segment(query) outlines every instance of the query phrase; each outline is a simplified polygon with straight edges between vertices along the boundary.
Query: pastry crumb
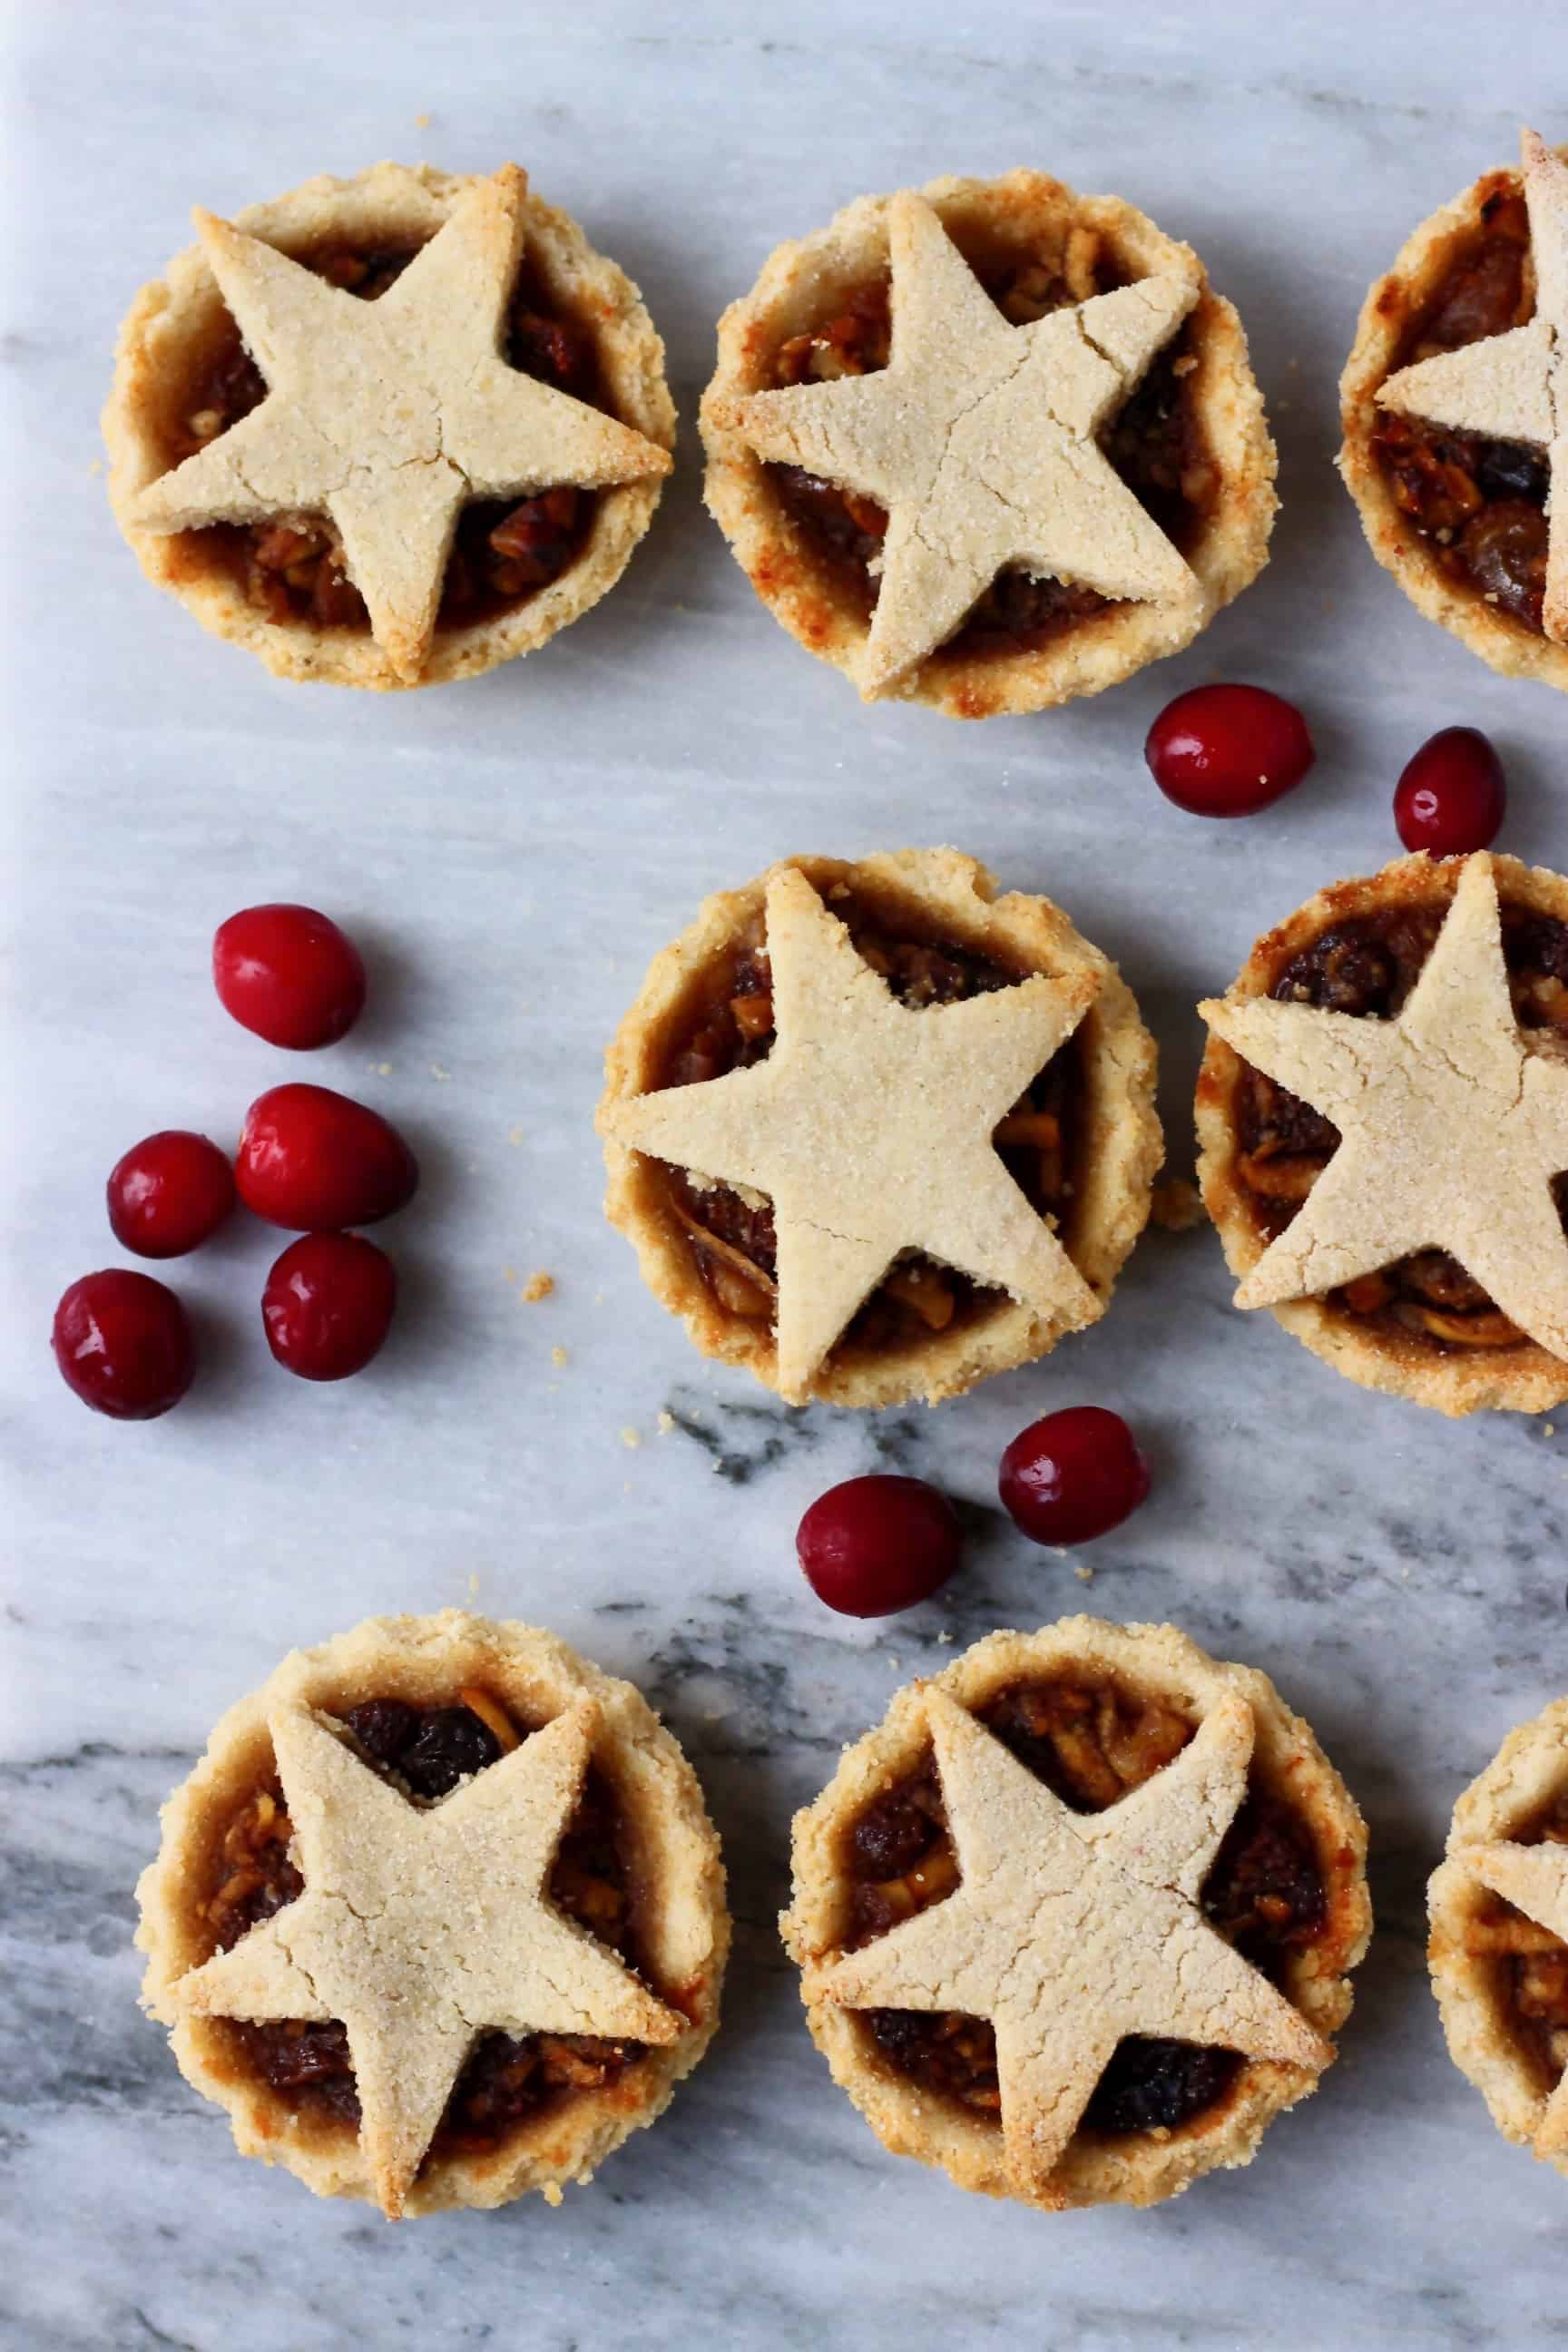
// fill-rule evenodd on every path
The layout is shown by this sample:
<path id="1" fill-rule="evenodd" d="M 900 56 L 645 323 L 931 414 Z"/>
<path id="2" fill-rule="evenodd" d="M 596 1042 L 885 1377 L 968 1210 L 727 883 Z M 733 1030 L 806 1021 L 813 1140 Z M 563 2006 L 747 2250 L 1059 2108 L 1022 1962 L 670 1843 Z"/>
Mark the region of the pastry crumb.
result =
<path id="1" fill-rule="evenodd" d="M 643 1441 L 640 1430 L 634 1425 L 628 1425 L 621 1430 L 620 1434 L 621 1444 L 628 1450 L 637 1450 L 641 1447 Z"/>
<path id="2" fill-rule="evenodd" d="M 423 130 L 429 128 L 432 121 L 432 115 L 427 112 L 421 112 L 414 118 L 415 127 Z M 560 2202 L 558 2195 L 554 2201 Z"/>
<path id="3" fill-rule="evenodd" d="M 951 1631 L 944 1630 L 938 1633 L 936 1639 L 939 1645 L 945 1646 L 951 1645 L 953 1640 L 953 1636 Z"/>
<path id="4" fill-rule="evenodd" d="M 515 1148 L 520 1147 L 524 1139 L 525 1130 L 521 1124 L 514 1124 L 509 1129 L 507 1139 L 510 1145 Z"/>
<path id="5" fill-rule="evenodd" d="M 1176 1233 L 1191 1231 L 1205 1221 L 1206 1212 L 1196 1186 L 1186 1180 L 1174 1180 L 1154 1186 L 1151 1204 L 1151 1223 L 1164 1230 Z"/>
<path id="6" fill-rule="evenodd" d="M 564 1346 L 558 1344 L 552 1348 L 552 1362 L 558 1368 L 563 1368 L 569 1361 L 568 1351 Z"/>
<path id="7" fill-rule="evenodd" d="M 1077 1580 L 1087 1585 L 1093 1581 L 1095 1571 L 1091 1566 L 1080 1563 L 1075 1565 L 1074 1573 Z"/>
<path id="8" fill-rule="evenodd" d="M 1554 1423 L 1548 1422 L 1543 1424 L 1543 1435 L 1548 1438 L 1555 1436 L 1555 1427 Z"/>
<path id="9" fill-rule="evenodd" d="M 668 1435 L 675 1431 L 677 1423 L 673 1415 L 667 1408 L 658 1412 L 656 1425 L 659 1434 Z"/>
<path id="10" fill-rule="evenodd" d="M 374 1074 L 384 1077 L 393 1076 L 394 1065 L 389 1061 L 373 1062 L 366 1065 Z"/>
<path id="11" fill-rule="evenodd" d="M 531 1273 L 522 1286 L 520 1295 L 522 1303 L 538 1303 L 552 1295 L 555 1288 L 554 1277 L 546 1270 L 538 1269 Z"/>

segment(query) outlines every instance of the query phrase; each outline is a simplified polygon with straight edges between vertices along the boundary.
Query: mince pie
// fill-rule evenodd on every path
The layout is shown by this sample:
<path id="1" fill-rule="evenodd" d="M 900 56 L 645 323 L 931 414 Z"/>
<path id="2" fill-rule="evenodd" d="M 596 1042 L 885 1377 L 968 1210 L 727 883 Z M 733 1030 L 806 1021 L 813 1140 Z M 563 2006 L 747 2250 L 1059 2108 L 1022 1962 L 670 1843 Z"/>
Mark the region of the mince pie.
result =
<path id="1" fill-rule="evenodd" d="M 1458 635 L 1495 669 L 1568 689 L 1568 149 L 1554 151 L 1526 129 L 1520 169 L 1495 169 L 1417 228 L 1367 299 L 1341 385 L 1344 437 L 1340 464 L 1373 551 L 1420 610 Z"/>
<path id="2" fill-rule="evenodd" d="M 374 2201 L 391 2219 L 458 2206 L 493 2207 L 536 2189 L 552 2202 L 664 2106 L 713 2035 L 729 1933 L 718 1844 L 689 1765 L 637 1692 L 584 1661 L 549 1633 L 449 1611 L 435 1617 L 374 1619 L 313 1650 L 294 1653 L 220 1721 L 198 1766 L 163 1810 L 161 1850 L 140 1885 L 145 2008 L 167 2027 L 182 2073 L 229 2114 L 239 2150 L 283 2164 L 316 2192 Z"/>
<path id="3" fill-rule="evenodd" d="M 800 643 L 847 672 L 866 699 L 903 696 L 967 719 L 1037 709 L 1098 691 L 1188 644 L 1263 568 L 1274 510 L 1275 454 L 1237 312 L 1211 289 L 1199 258 L 1120 198 L 1081 196 L 1043 173 L 1021 169 L 992 182 L 953 178 L 850 205 L 816 234 L 774 250 L 752 290 L 721 320 L 718 368 L 702 403 L 708 501 L 758 593 Z"/>
<path id="4" fill-rule="evenodd" d="M 1349 1977 L 1370 1937 L 1363 1822 L 1314 1738 L 1259 1671 L 1214 1661 L 1173 1626 L 1119 1626 L 1080 1616 L 1036 1632 L 991 1634 L 935 1677 L 900 1691 L 880 1727 L 846 1751 L 826 1790 L 795 1820 L 794 1905 L 780 1924 L 801 1973 L 809 2025 L 834 2074 L 889 2149 L 942 2168 L 962 2187 L 1051 2210 L 1112 2202 L 1147 2205 L 1177 2193 L 1212 2168 L 1248 2163 L 1269 2120 L 1315 2088 L 1352 2002 Z"/>
<path id="5" fill-rule="evenodd" d="M 1568 2175 L 1568 1700 L 1564 1698 L 1510 1733 L 1495 1758 L 1457 1802 L 1444 1861 L 1429 1882 L 1431 1975 L 1453 2061 L 1483 2095 L 1499 2130 Z"/>
<path id="6" fill-rule="evenodd" d="M 321 177 L 228 223 L 197 211 L 199 240 L 139 296 L 121 331 L 115 383 L 104 418 L 114 511 L 144 571 L 217 634 L 249 646 L 278 675 L 376 688 L 421 686 L 476 674 L 542 643 L 614 585 L 655 509 L 675 433 L 660 342 L 634 285 L 587 244 L 577 224 L 534 197 L 514 164 L 486 179 L 383 163 L 348 182 Z"/>
<path id="7" fill-rule="evenodd" d="M 1568 879 L 1480 851 L 1441 862 L 1422 853 L 1323 891 L 1257 943 L 1226 998 L 1199 1008 L 1213 1032 L 1196 1094 L 1202 1192 L 1239 1284 L 1237 1305 L 1270 1307 L 1282 1325 L 1351 1379 L 1458 1415 L 1484 1406 L 1541 1412 L 1568 1396 Z"/>
<path id="8" fill-rule="evenodd" d="M 607 1141 L 607 1215 L 635 1242 L 646 1280 L 708 1355 L 743 1364 L 786 1399 L 872 1405 L 956 1395 L 987 1374 L 1032 1360 L 1104 1312 L 1118 1272 L 1145 1222 L 1162 1141 L 1152 1106 L 1154 1049 L 1117 970 L 1043 897 L 994 894 L 994 879 L 973 860 L 947 848 L 843 860 L 790 858 L 742 889 L 710 898 L 685 935 L 656 960 L 609 1052 L 598 1124 Z"/>

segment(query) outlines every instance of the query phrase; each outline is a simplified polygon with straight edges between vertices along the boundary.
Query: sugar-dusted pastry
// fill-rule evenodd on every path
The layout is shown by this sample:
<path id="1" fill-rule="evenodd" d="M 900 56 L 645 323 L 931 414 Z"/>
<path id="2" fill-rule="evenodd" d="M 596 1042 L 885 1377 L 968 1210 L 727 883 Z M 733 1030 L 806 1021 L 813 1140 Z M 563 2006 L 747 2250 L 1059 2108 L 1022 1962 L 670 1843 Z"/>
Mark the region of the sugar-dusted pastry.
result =
<path id="1" fill-rule="evenodd" d="M 1389 272 L 1370 289 L 1341 384 L 1344 441 L 1339 461 L 1373 552 L 1416 605 L 1500 671 L 1568 689 L 1568 154 L 1523 131 L 1520 168 L 1492 170 L 1414 231 Z"/>
<path id="2" fill-rule="evenodd" d="M 1568 879 L 1479 851 L 1467 857 L 1436 861 L 1424 852 L 1324 890 L 1258 942 L 1226 998 L 1199 1007 L 1213 1034 L 1196 1092 L 1202 1192 L 1239 1284 L 1237 1306 L 1270 1308 L 1284 1327 L 1349 1378 L 1458 1415 L 1486 1406 L 1538 1412 L 1568 1397 Z"/>
<path id="3" fill-rule="evenodd" d="M 1259 1671 L 1214 1661 L 1173 1626 L 1121 1626 L 1077 1616 L 1031 1633 L 999 1632 L 895 1696 L 881 1725 L 846 1751 L 824 1793 L 794 1823 L 794 1902 L 780 1925 L 801 1974 L 809 2025 L 834 2074 L 889 2149 L 942 2168 L 962 2187 L 1046 2209 L 1160 2201 L 1216 2167 L 1248 2163 L 1272 2117 L 1316 2088 L 1352 2002 L 1349 1977 L 1370 1937 L 1363 1823 L 1313 1736 Z"/>
<path id="4" fill-rule="evenodd" d="M 635 1243 L 646 1279 L 706 1354 L 743 1364 L 788 1400 L 880 1405 L 921 1395 L 932 1402 L 1041 1354 L 1103 1313 L 1116 1276 L 1143 1225 L 1163 1144 L 1152 1106 L 1154 1049 L 1116 968 L 1044 897 L 996 893 L 992 877 L 972 859 L 944 848 L 844 860 L 799 857 L 704 904 L 691 928 L 656 961 L 609 1050 L 600 1118 L 610 1175 L 606 1213 Z"/>
<path id="5" fill-rule="evenodd" d="M 845 671 L 866 699 L 904 696 L 965 718 L 1036 709 L 1102 689 L 1188 643 L 1263 567 L 1273 514 L 1275 457 L 1237 312 L 1211 289 L 1199 258 L 1118 197 L 1083 197 L 1044 173 L 1021 169 L 993 182 L 953 178 L 849 205 L 822 230 L 773 252 L 752 289 L 720 321 L 718 369 L 701 404 L 709 503 L 758 593 L 800 643 Z"/>
<path id="6" fill-rule="evenodd" d="M 1568 1698 L 1511 1731 L 1492 1760 L 1463 1793 L 1455 1809 L 1445 1857 L 1429 1885 L 1431 1975 L 1453 2061 L 1483 2095 L 1499 2130 L 1568 2175 Z"/>
<path id="7" fill-rule="evenodd" d="M 138 296 L 121 331 L 114 385 L 104 417 L 114 513 L 145 572 L 217 634 L 248 646 L 278 675 L 377 688 L 421 686 L 476 674 L 542 644 L 614 586 L 656 508 L 675 432 L 660 342 L 636 289 L 569 218 L 535 197 L 514 164 L 486 179 L 383 163 L 348 182 L 323 176 L 226 222 L 197 211 L 198 241 Z"/>
<path id="8" fill-rule="evenodd" d="M 161 1850 L 139 1885 L 145 2008 L 166 2027 L 186 2080 L 228 2112 L 238 2149 L 286 2166 L 317 2193 L 364 2199 L 394 2219 L 458 2206 L 493 2207 L 537 2189 L 552 2202 L 663 2108 L 714 2033 L 729 1932 L 718 1844 L 689 1765 L 635 1688 L 587 1664 L 549 1633 L 449 1611 L 435 1617 L 372 1619 L 315 1649 L 294 1653 L 217 1724 L 204 1758 L 163 1810 Z"/>

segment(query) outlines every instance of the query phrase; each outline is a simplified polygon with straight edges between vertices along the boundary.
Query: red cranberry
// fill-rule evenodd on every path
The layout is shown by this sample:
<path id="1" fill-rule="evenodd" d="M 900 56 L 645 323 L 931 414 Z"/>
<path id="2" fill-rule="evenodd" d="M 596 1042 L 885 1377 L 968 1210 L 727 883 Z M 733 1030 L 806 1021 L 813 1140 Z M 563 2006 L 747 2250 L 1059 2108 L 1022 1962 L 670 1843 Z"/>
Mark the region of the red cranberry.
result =
<path id="1" fill-rule="evenodd" d="M 55 1313 L 51 1341 L 59 1370 L 73 1392 L 92 1409 L 118 1420 L 148 1420 L 161 1415 L 179 1402 L 190 1385 L 195 1368 L 191 1333 L 181 1301 L 167 1286 L 141 1273 L 125 1269 L 108 1269 L 81 1277 L 64 1292 Z"/>
<path id="2" fill-rule="evenodd" d="M 207 1241 L 233 1211 L 237 1195 L 230 1163 L 216 1144 L 199 1134 L 183 1130 L 163 1130 L 149 1136 L 122 1156 L 112 1171 L 107 1184 L 108 1216 L 115 1236 L 125 1248 L 146 1257 L 160 1259 L 185 1255 Z"/>
<path id="3" fill-rule="evenodd" d="M 843 1483 L 822 1495 L 803 1516 L 797 1533 L 797 1552 L 807 1580 L 820 1599 L 837 1612 L 860 1617 L 882 1616 L 908 1608 L 935 1593 L 958 1566 L 961 1540 L 958 1518 L 948 1499 L 921 1479 L 893 1475 L 868 1475 Z"/>
<path id="4" fill-rule="evenodd" d="M 374 1223 L 402 1208 L 416 1190 L 419 1171 L 412 1153 L 395 1129 L 374 1110 L 331 1090 L 303 1083 L 289 1083 L 270 1089 L 251 1105 L 244 1124 L 235 1171 L 239 1198 L 257 1214 L 271 1223 L 305 1232 Z"/>
<path id="5" fill-rule="evenodd" d="M 1213 817 L 1236 817 L 1256 814 L 1297 787 L 1312 765 L 1315 751 L 1305 721 L 1296 707 L 1271 692 L 1247 685 L 1218 684 L 1190 690 L 1173 700 L 1154 721 L 1145 743 L 1145 759 L 1161 790 L 1178 806 L 1192 814 Z"/>
<path id="6" fill-rule="evenodd" d="M 223 922 L 214 938 L 213 975 L 220 1001 L 237 1022 L 277 1046 L 300 1050 L 324 1047 L 343 1036 L 358 1018 L 365 1002 L 365 973 L 360 954 L 347 936 L 327 916 L 303 906 L 276 902 L 242 910 Z"/>
<path id="7" fill-rule="evenodd" d="M 264 1328 L 274 1358 L 288 1370 L 307 1380 L 330 1382 L 358 1372 L 375 1356 L 386 1337 L 395 1303 L 396 1277 L 392 1261 L 373 1244 L 353 1234 L 316 1233 L 305 1235 L 284 1251 L 269 1271 L 262 1303 Z"/>
<path id="8" fill-rule="evenodd" d="M 1394 798 L 1394 823 L 1402 842 L 1409 851 L 1425 850 L 1436 858 L 1484 849 L 1499 833 L 1506 812 L 1506 782 L 1500 759 L 1488 737 L 1477 729 L 1456 725 L 1437 731 L 1415 753 L 1400 777 Z"/>
<path id="9" fill-rule="evenodd" d="M 1100 1536 L 1120 1524 L 1147 1498 L 1151 1484 L 1148 1467 L 1126 1423 L 1115 1412 L 1093 1405 L 1061 1410 L 1030 1424 L 1009 1444 L 1001 1461 L 999 1498 L 1023 1533 L 1040 1544 L 1072 1546 Z"/>

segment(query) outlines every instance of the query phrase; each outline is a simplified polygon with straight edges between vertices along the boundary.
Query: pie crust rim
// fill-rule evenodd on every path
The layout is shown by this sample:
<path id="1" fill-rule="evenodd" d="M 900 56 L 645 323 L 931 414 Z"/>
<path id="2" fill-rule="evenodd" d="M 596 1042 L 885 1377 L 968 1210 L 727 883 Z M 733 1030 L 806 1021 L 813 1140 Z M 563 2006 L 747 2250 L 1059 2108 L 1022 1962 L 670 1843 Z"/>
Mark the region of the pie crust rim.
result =
<path id="1" fill-rule="evenodd" d="M 1468 1846 L 1510 1840 L 1519 1825 L 1568 1787 L 1568 1698 L 1562 1698 L 1509 1733 L 1492 1759 L 1462 1793 L 1456 1803 L 1443 1860 L 1428 1881 L 1429 1972 L 1451 2061 L 1482 2095 L 1499 2132 L 1568 2176 L 1568 2151 L 1552 2155 L 1534 2147 L 1547 2100 L 1531 2068 L 1500 2015 L 1486 1959 L 1465 1949 L 1466 1927 L 1480 1908 L 1493 1900 L 1460 1859 Z"/>
<path id="2" fill-rule="evenodd" d="M 794 1902 L 779 1919 L 785 1948 L 803 1972 L 837 1953 L 842 1887 L 841 1841 L 850 1822 L 892 1782 L 907 1774 L 931 1747 L 921 1694 L 934 1686 L 973 1712 L 1009 1683 L 1075 1665 L 1111 1675 L 1122 1687 L 1179 1703 L 1199 1721 L 1226 1694 L 1239 1694 L 1253 1709 L 1257 1756 L 1292 1779 L 1292 1801 L 1313 1826 L 1332 1931 L 1298 1957 L 1286 1995 L 1319 2033 L 1331 2042 L 1353 2006 L 1349 1974 L 1364 1954 L 1373 1927 L 1365 1874 L 1367 1830 L 1353 1799 L 1305 1721 L 1292 1714 L 1261 1670 L 1215 1660 L 1173 1625 L 1115 1624 L 1082 1614 L 1029 1632 L 1001 1630 L 983 1638 L 933 1677 L 916 1680 L 896 1693 L 881 1723 L 843 1751 L 831 1780 L 793 1822 Z M 853 2011 L 809 1996 L 802 1986 L 808 2026 L 834 2076 L 889 2151 L 937 2167 L 963 2189 L 1055 2211 L 1116 2202 L 1145 2207 L 1178 2194 L 1211 2169 L 1248 2164 L 1272 2117 L 1315 2090 L 1319 2078 L 1305 2068 L 1248 2060 L 1217 2113 L 1168 2134 L 1142 2133 L 1114 2140 L 1075 2136 L 1040 2199 L 1025 2198 L 1005 2168 L 999 2131 L 927 2093 L 877 2059 Z"/>
<path id="3" fill-rule="evenodd" d="M 1503 166 L 1486 173 L 1419 225 L 1407 237 L 1388 271 L 1372 284 L 1364 300 L 1340 383 L 1342 443 L 1336 464 L 1358 510 L 1366 541 L 1378 562 L 1392 574 L 1415 608 L 1454 635 L 1495 671 L 1568 691 L 1568 648 L 1489 604 L 1481 593 L 1453 582 L 1397 505 L 1372 444 L 1380 412 L 1375 396 L 1394 369 L 1400 343 L 1413 313 L 1420 310 L 1476 233 L 1481 204 L 1502 178 L 1521 187 L 1519 168 Z M 1555 151 L 1568 160 L 1568 146 Z"/>
<path id="4" fill-rule="evenodd" d="M 787 856 L 742 887 L 710 896 L 687 930 L 656 957 L 608 1048 L 601 1110 L 647 1091 L 706 969 L 762 914 L 771 877 L 792 868 L 804 874 L 831 909 L 834 885 L 889 904 L 893 922 L 901 901 L 964 946 L 1027 969 L 1098 973 L 1100 993 L 1078 1029 L 1091 1130 L 1080 1152 L 1084 1179 L 1075 1198 L 1072 1260 L 1105 1310 L 1121 1268 L 1148 1220 L 1154 1174 L 1163 1156 L 1163 1138 L 1154 1108 L 1155 1045 L 1118 970 L 1046 897 L 1017 891 L 997 898 L 994 876 L 977 861 L 952 848 L 881 853 L 854 861 L 805 855 Z M 749 1324 L 721 1307 L 693 1263 L 688 1237 L 666 1207 L 665 1163 L 607 1138 L 605 1216 L 633 1243 L 644 1281 L 706 1357 L 744 1367 L 776 1393 L 776 1351 L 768 1324 Z M 828 1359 L 810 1385 L 811 1400 L 875 1408 L 922 1398 L 931 1405 L 1048 1353 L 1070 1326 L 1046 1321 L 1011 1297 L 960 1328 L 933 1332 L 893 1358 Z"/>
<path id="5" fill-rule="evenodd" d="M 587 2184 L 602 2159 L 665 2110 L 678 2083 L 698 2063 L 715 2032 L 731 1932 L 721 1851 L 698 1780 L 681 1748 L 632 1684 L 606 1674 L 544 1630 L 449 1609 L 436 1615 L 371 1618 L 312 1648 L 294 1651 L 218 1720 L 195 1769 L 162 1808 L 160 1850 L 139 1881 L 136 1946 L 147 1955 L 141 2006 L 166 2028 L 179 2070 L 195 2091 L 227 2111 L 237 2151 L 284 2166 L 316 2194 L 377 2202 L 355 2130 L 303 2113 L 255 2074 L 234 2064 L 223 2020 L 184 2016 L 170 1996 L 176 1980 L 212 1954 L 191 1916 L 209 1884 L 211 1844 L 271 1764 L 268 1717 L 281 1706 L 300 1703 L 331 1713 L 374 1696 L 400 1696 L 417 1704 L 449 1703 L 461 1685 L 481 1681 L 535 1727 L 585 1695 L 597 1701 L 601 1722 L 594 1756 L 613 1775 L 617 1797 L 658 1864 L 656 1900 L 644 1895 L 644 1933 L 658 1955 L 660 1984 L 679 1989 L 691 2030 L 637 2061 L 634 2100 L 624 2084 L 574 2091 L 568 2101 L 480 2153 L 450 2152 L 410 2186 L 404 2209 L 410 2217 L 454 2208 L 492 2209 L 535 2189 L 558 2205 L 563 2183 Z"/>
<path id="6" fill-rule="evenodd" d="M 651 478 L 596 490 L 595 512 L 582 550 L 563 572 L 515 608 L 460 628 L 440 628 L 418 678 L 402 678 L 368 632 L 321 628 L 304 619 L 271 622 L 248 602 L 241 586 L 207 562 L 192 562 L 187 533 L 156 533 L 132 518 L 139 492 L 168 470 L 160 425 L 164 408 L 160 388 L 191 346 L 212 333 L 224 304 L 201 246 L 193 244 L 138 293 L 120 330 L 113 382 L 101 423 L 109 460 L 109 497 L 120 529 L 151 583 L 174 593 L 208 632 L 254 652 L 276 677 L 389 691 L 471 677 L 537 647 L 598 602 L 619 579 L 658 507 L 663 480 Z M 621 419 L 668 452 L 676 443 L 676 413 L 666 381 L 664 346 L 637 288 L 615 262 L 593 249 L 576 221 L 528 191 L 521 198 L 525 256 L 537 263 L 549 288 L 593 320 L 596 352 Z M 430 238 L 441 228 L 462 194 L 489 177 L 382 163 L 347 180 L 322 174 L 233 215 L 235 227 L 288 252 L 331 238 Z"/>
<path id="7" fill-rule="evenodd" d="M 1317 1297 L 1282 1302 L 1265 1310 L 1312 1352 L 1360 1386 L 1408 1399 L 1458 1419 L 1482 1409 L 1539 1413 L 1568 1401 L 1568 1363 L 1530 1340 L 1510 1350 L 1478 1349 L 1444 1354 L 1413 1336 L 1406 1341 L 1357 1324 Z M 1268 995 L 1279 964 L 1333 922 L 1350 917 L 1454 896 L 1465 858 L 1435 859 L 1419 851 L 1363 877 L 1350 877 L 1324 887 L 1256 942 L 1226 995 L 1227 1000 Z M 1232 1272 L 1240 1279 L 1260 1260 L 1268 1244 L 1254 1222 L 1247 1191 L 1237 1176 L 1237 1138 L 1233 1108 L 1244 1065 L 1233 1048 L 1211 1033 L 1201 1066 L 1194 1102 L 1200 1190 Z M 1568 923 L 1568 878 L 1494 850 L 1489 853 L 1498 891 Z"/>
<path id="8" fill-rule="evenodd" d="M 942 176 L 919 190 L 945 222 L 1026 225 L 1054 246 L 1077 224 L 1101 231 L 1148 273 L 1175 270 L 1203 289 L 1190 325 L 1199 368 L 1188 384 L 1205 440 L 1223 483 L 1200 545 L 1188 559 L 1200 592 L 1182 604 L 1126 603 L 1072 625 L 1044 648 L 980 658 L 930 657 L 886 698 L 915 699 L 959 719 L 1033 711 L 1100 692 L 1187 644 L 1263 570 L 1277 503 L 1273 487 L 1278 460 L 1237 310 L 1210 287 L 1197 255 L 1164 234 L 1139 209 L 1115 196 L 1085 197 L 1046 173 L 1021 168 L 994 180 Z M 708 461 L 704 499 L 756 593 L 796 642 L 851 677 L 868 630 L 863 614 L 802 551 L 802 542 L 742 436 L 716 421 L 717 402 L 769 387 L 769 364 L 782 340 L 821 318 L 824 301 L 886 268 L 889 195 L 866 195 L 843 207 L 824 228 L 774 248 L 749 293 L 727 308 L 719 323 L 717 366 L 699 412 Z"/>

